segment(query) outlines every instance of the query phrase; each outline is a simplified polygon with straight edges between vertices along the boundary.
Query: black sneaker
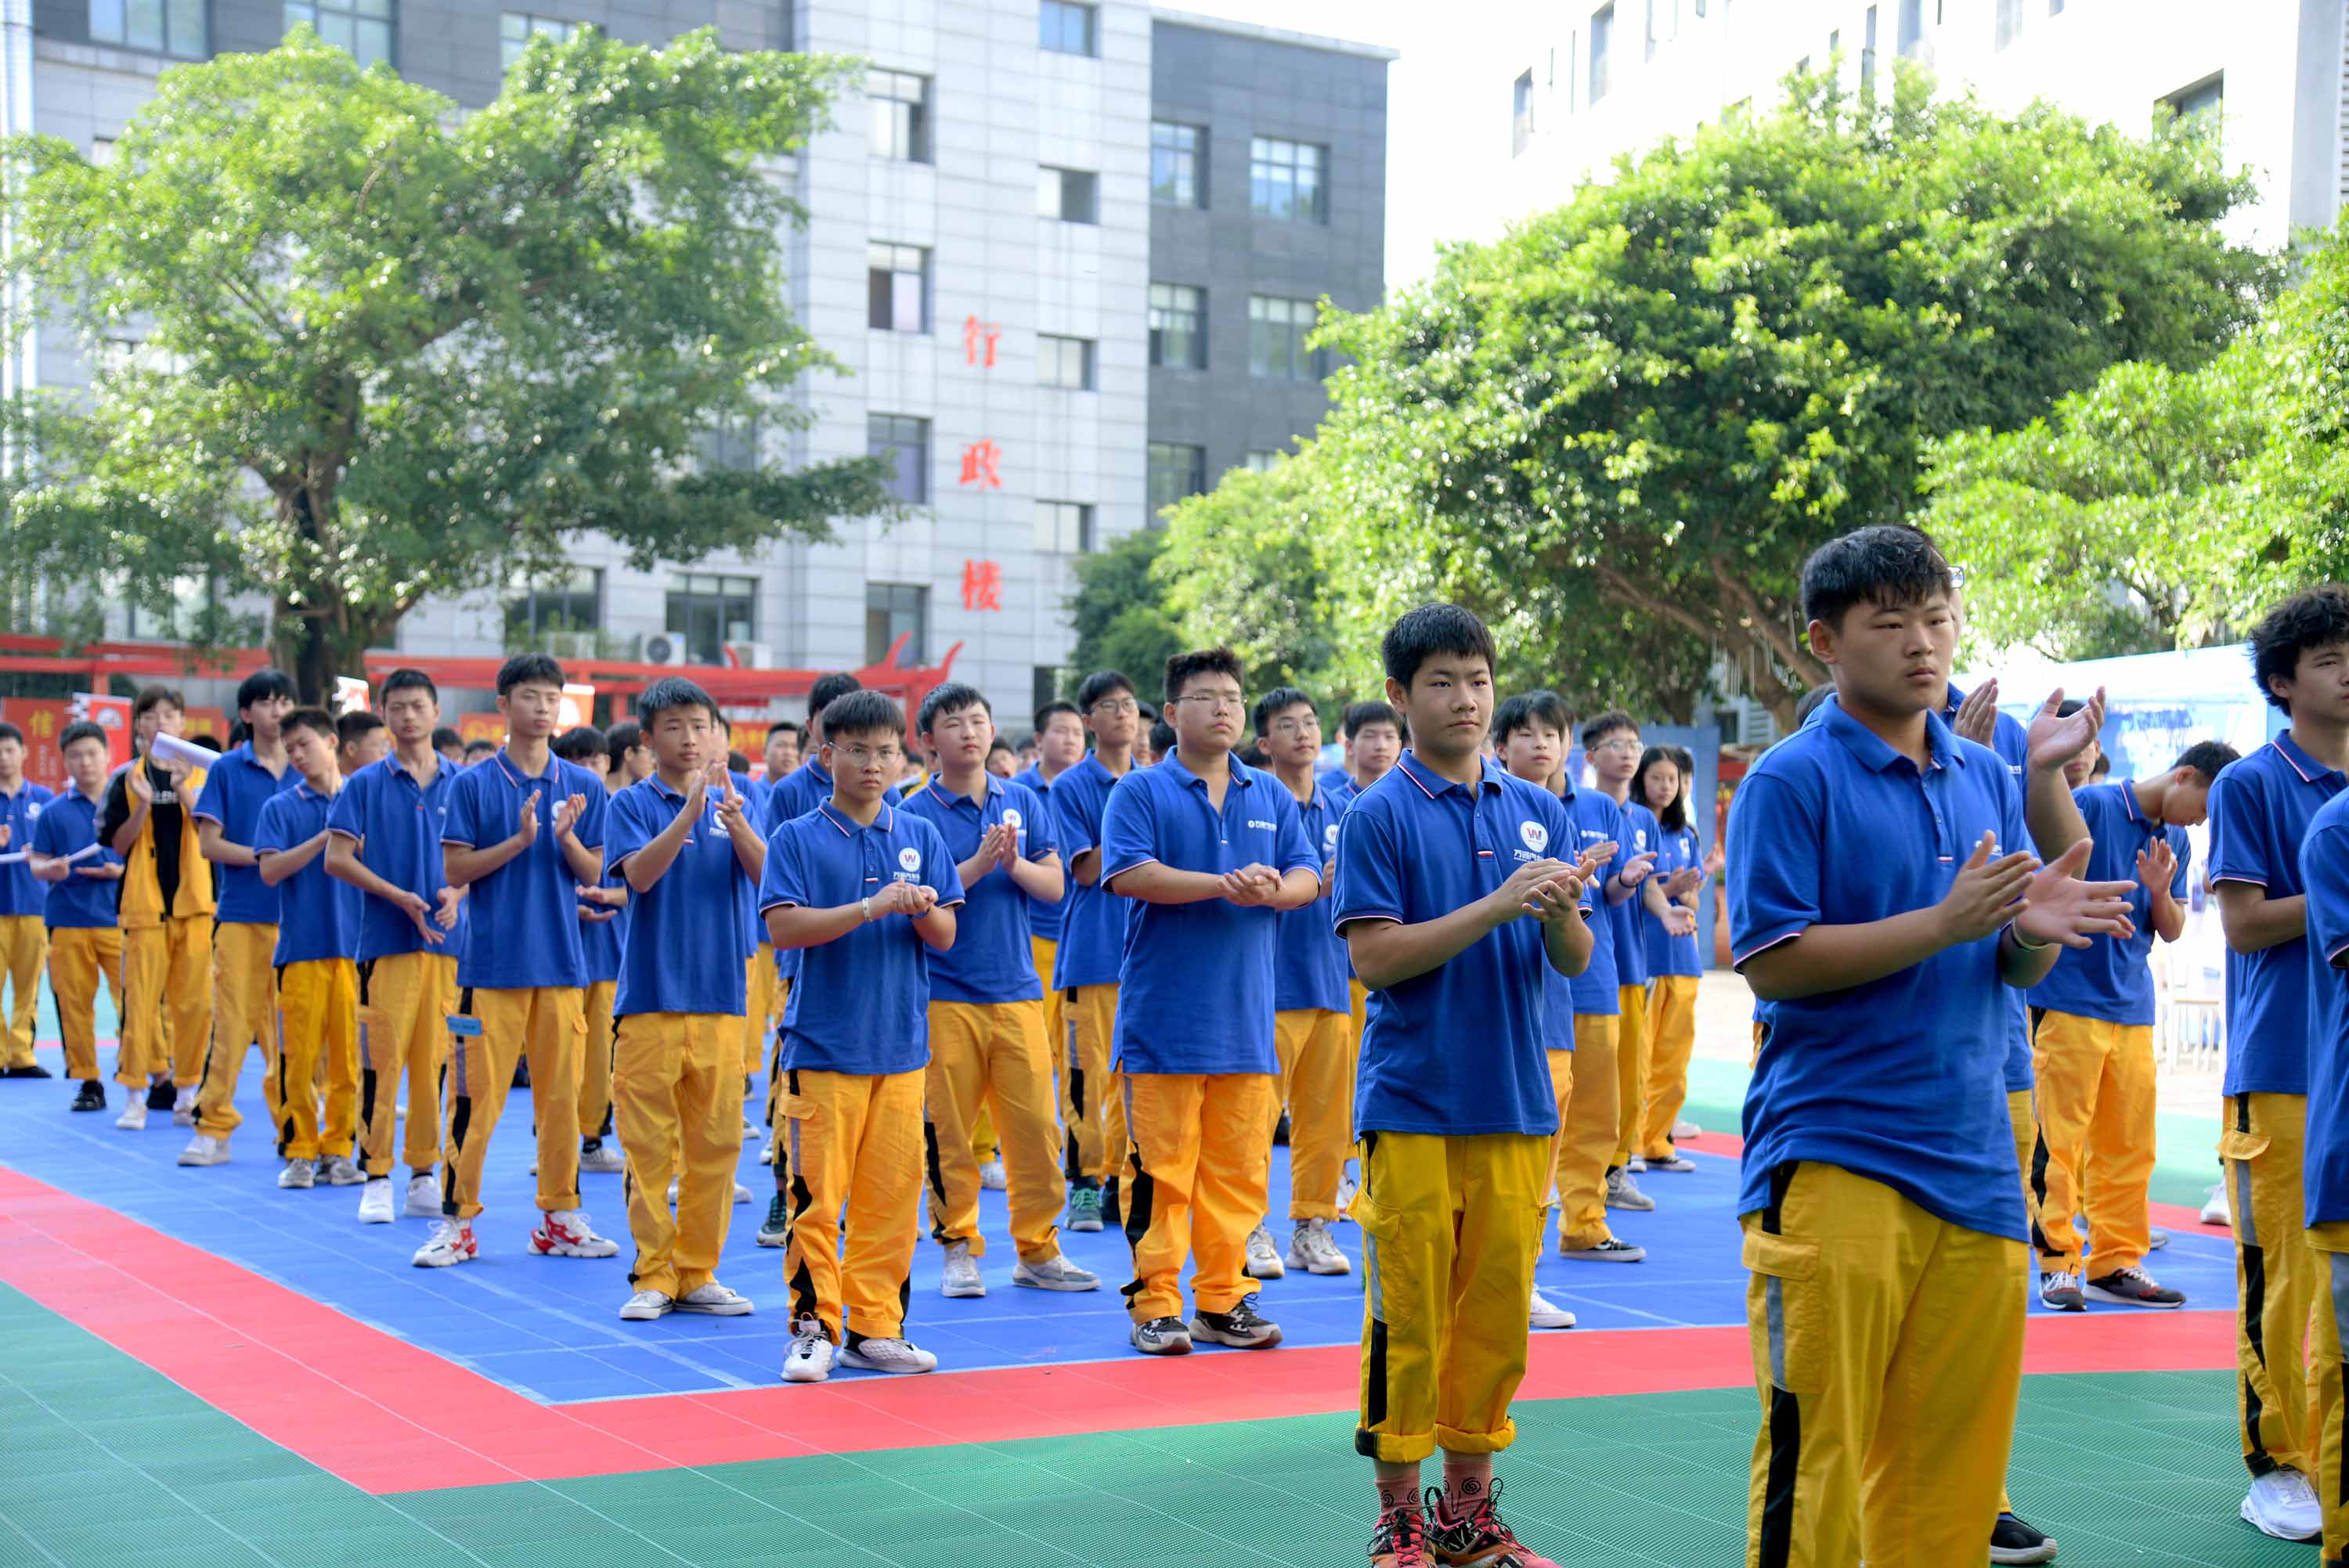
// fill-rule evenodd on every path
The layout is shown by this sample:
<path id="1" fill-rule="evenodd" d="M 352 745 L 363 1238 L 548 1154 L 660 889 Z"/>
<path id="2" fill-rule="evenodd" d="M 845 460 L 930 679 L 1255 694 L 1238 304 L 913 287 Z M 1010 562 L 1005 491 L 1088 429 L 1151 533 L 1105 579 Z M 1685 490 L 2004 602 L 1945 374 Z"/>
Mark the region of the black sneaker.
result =
<path id="1" fill-rule="evenodd" d="M 2187 1299 L 2181 1292 L 2161 1286 L 2140 1268 L 2130 1267 L 2086 1281 L 2085 1295 L 2091 1299 L 2112 1304 L 2168 1310 L 2182 1306 Z"/>
<path id="2" fill-rule="evenodd" d="M 2054 1561 L 2057 1554 L 2057 1542 L 2012 1512 L 1999 1514 L 1991 1537 L 1989 1559 L 1992 1564 L 2044 1564 Z"/>
<path id="3" fill-rule="evenodd" d="M 1291 1130 L 1291 1121 L 1289 1113 L 1284 1109 L 1277 1121 L 1272 1139 L 1273 1143 L 1277 1146 L 1286 1146 L 1290 1142 Z"/>
<path id="4" fill-rule="evenodd" d="M 1193 1336 L 1179 1317 L 1166 1316 L 1134 1325 L 1131 1332 L 1130 1338 L 1133 1347 L 1144 1354 L 1164 1356 L 1189 1354 L 1193 1347 Z"/>
<path id="5" fill-rule="evenodd" d="M 9 1078 L 47 1079 L 54 1076 L 48 1069 L 36 1063 L 30 1063 L 9 1068 L 0 1074 Z"/>
<path id="6" fill-rule="evenodd" d="M 98 1080 L 81 1080 L 78 1094 L 69 1109 L 75 1112 L 102 1111 L 107 1106 L 106 1093 Z"/>
<path id="7" fill-rule="evenodd" d="M 2085 1301 L 2081 1290 L 2080 1276 L 2076 1272 L 2047 1271 L 2040 1274 L 2040 1295 L 2043 1305 L 2053 1310 L 2067 1312 L 2085 1312 Z"/>
<path id="8" fill-rule="evenodd" d="M 1112 1176 L 1105 1179 L 1101 1188 L 1102 1199 L 1100 1217 L 1104 1226 L 1112 1229 L 1122 1228 L 1118 1177 Z"/>
<path id="9" fill-rule="evenodd" d="M 532 1083 L 529 1060 L 524 1057 L 517 1060 L 510 1084 L 511 1088 L 529 1088 Z"/>
<path id="10" fill-rule="evenodd" d="M 159 1110 L 169 1111 L 174 1108 L 176 1094 L 174 1084 L 168 1077 L 159 1081 L 150 1081 L 146 1093 L 146 1109 L 151 1111 Z"/>
<path id="11" fill-rule="evenodd" d="M 781 1247 L 786 1244 L 788 1230 L 784 1193 L 778 1190 L 773 1195 L 766 1216 L 756 1235 L 756 1244 L 764 1247 Z"/>
<path id="12" fill-rule="evenodd" d="M 1211 1313 L 1203 1309 L 1195 1311 L 1189 1328 L 1193 1339 L 1243 1348 L 1268 1348 L 1279 1345 L 1282 1336 L 1278 1326 L 1257 1312 L 1257 1295 L 1251 1292 L 1226 1313 Z"/>

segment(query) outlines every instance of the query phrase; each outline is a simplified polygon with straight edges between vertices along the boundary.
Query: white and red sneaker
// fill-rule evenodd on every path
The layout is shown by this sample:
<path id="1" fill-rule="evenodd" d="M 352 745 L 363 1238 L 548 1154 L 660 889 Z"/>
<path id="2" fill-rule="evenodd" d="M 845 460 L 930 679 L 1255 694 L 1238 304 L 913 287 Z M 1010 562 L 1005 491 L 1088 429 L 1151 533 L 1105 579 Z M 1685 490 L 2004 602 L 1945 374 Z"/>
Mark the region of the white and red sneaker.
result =
<path id="1" fill-rule="evenodd" d="M 595 1233 L 587 1214 L 583 1209 L 543 1213 L 541 1223 L 530 1233 L 529 1247 L 534 1254 L 585 1258 L 606 1258 L 617 1255 L 617 1243 Z"/>
<path id="2" fill-rule="evenodd" d="M 412 1263 L 417 1267 L 445 1267 L 475 1260 L 478 1256 L 478 1245 L 471 1221 L 446 1216 L 439 1222 L 431 1237 L 414 1255 Z"/>

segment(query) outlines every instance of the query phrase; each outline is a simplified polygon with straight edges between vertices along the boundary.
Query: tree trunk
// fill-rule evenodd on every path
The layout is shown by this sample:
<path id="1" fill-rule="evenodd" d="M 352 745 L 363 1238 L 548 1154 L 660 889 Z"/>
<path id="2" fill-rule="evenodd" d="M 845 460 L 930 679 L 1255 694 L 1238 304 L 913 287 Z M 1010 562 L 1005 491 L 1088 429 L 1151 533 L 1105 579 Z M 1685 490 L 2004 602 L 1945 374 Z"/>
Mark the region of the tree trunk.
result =
<path id="1" fill-rule="evenodd" d="M 289 619 L 297 629 L 290 641 L 289 657 L 299 702 L 304 706 L 327 707 L 336 676 L 344 672 L 331 625 L 324 616 L 314 614 L 287 614 L 281 605 L 281 624 Z"/>

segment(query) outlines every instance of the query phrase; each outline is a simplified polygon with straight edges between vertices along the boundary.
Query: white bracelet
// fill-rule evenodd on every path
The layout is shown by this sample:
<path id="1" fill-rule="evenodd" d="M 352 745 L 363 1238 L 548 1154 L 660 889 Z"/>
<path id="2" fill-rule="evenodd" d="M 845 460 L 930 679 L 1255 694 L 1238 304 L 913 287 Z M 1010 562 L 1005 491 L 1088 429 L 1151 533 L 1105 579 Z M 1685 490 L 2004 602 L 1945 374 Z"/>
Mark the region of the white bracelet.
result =
<path id="1" fill-rule="evenodd" d="M 860 923 L 868 923 L 874 918 L 872 908 L 871 898 L 867 896 L 861 899 L 862 918 Z"/>

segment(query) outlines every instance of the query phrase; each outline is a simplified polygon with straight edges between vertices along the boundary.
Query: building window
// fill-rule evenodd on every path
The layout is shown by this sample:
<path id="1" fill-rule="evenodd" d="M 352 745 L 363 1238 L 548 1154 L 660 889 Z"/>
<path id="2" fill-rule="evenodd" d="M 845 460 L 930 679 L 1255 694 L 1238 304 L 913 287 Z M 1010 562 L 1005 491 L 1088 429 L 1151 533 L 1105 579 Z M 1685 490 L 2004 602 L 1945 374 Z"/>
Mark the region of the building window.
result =
<path id="1" fill-rule="evenodd" d="M 756 582 L 752 578 L 698 573 L 680 573 L 667 592 L 666 630 L 684 640 L 690 662 L 715 666 L 725 663 L 724 645 L 754 641 L 756 626 Z"/>
<path id="2" fill-rule="evenodd" d="M 1863 100 L 1872 100 L 1874 91 L 1878 45 L 1878 6 L 1869 5 L 1864 14 L 1863 46 L 1860 59 L 1860 88 Z"/>
<path id="3" fill-rule="evenodd" d="M 206 0 L 89 0 L 89 36 L 96 42 L 195 58 L 207 56 Z"/>
<path id="4" fill-rule="evenodd" d="M 1902 58 L 1921 58 L 1924 52 L 1924 37 L 1923 0 L 1899 0 L 1897 24 L 1896 50 Z"/>
<path id="5" fill-rule="evenodd" d="M 2219 73 L 2158 101 L 2170 113 L 2174 129 L 2216 139 L 2220 126 L 2224 101 L 2224 73 Z"/>
<path id="6" fill-rule="evenodd" d="M 929 331 L 928 305 L 929 251 L 920 247 L 874 241 L 869 246 L 868 326 L 877 329 L 921 335 Z"/>
<path id="7" fill-rule="evenodd" d="M 1644 59 L 1653 61 L 1661 40 L 1659 9 L 1660 0 L 1646 0 L 1645 21 Z M 1662 4 L 1669 5 L 1672 0 L 1661 0 Z"/>
<path id="8" fill-rule="evenodd" d="M 1159 367 L 1205 368 L 1206 363 L 1206 313 L 1204 291 L 1188 285 L 1152 284 L 1149 295 L 1148 327 L 1149 365 Z"/>
<path id="9" fill-rule="evenodd" d="M 1098 55 L 1097 11 L 1093 5 L 1075 3 L 1071 0 L 1041 0 L 1040 14 L 1040 46 L 1046 51 L 1090 57 Z"/>
<path id="10" fill-rule="evenodd" d="M 1267 138 L 1252 138 L 1250 157 L 1251 210 L 1256 215 L 1281 220 L 1311 222 L 1326 222 L 1325 180 L 1326 151 L 1319 146 Z"/>
<path id="11" fill-rule="evenodd" d="M 505 647 L 512 650 L 550 649 L 548 639 L 554 636 L 570 640 L 564 652 L 591 651 L 595 634 L 600 630 L 603 573 L 598 568 L 578 568 L 538 578 L 518 577 L 510 583 L 504 604 Z"/>
<path id="12" fill-rule="evenodd" d="M 1201 128 L 1167 121 L 1153 121 L 1152 131 L 1151 191 L 1155 203 L 1188 207 L 1206 206 L 1203 156 L 1206 132 Z"/>
<path id="13" fill-rule="evenodd" d="M 697 438 L 698 461 L 703 471 L 743 470 L 756 469 L 761 465 L 761 422 L 755 418 L 727 416 L 702 430 Z"/>
<path id="14" fill-rule="evenodd" d="M 914 417 L 877 414 L 868 415 L 868 456 L 891 456 L 895 469 L 885 485 L 890 494 L 899 500 L 912 504 L 925 504 L 929 500 L 928 420 Z"/>
<path id="15" fill-rule="evenodd" d="M 1244 465 L 1248 471 L 1259 473 L 1269 472 L 1285 455 L 1278 451 L 1251 449 L 1246 454 Z"/>
<path id="16" fill-rule="evenodd" d="M 2023 0 L 1996 0 L 1994 24 L 1994 47 L 2002 50 L 2009 46 L 2021 33 L 2023 26 Z"/>
<path id="17" fill-rule="evenodd" d="M 866 593 L 866 663 L 878 665 L 901 635 L 908 638 L 900 661 L 905 665 L 918 665 L 926 658 L 927 587 L 903 584 L 868 583 Z"/>
<path id="18" fill-rule="evenodd" d="M 1148 512 L 1154 522 L 1160 521 L 1163 511 L 1185 498 L 1205 492 L 1205 449 L 1193 445 L 1151 442 L 1148 447 L 1147 465 Z"/>
<path id="19" fill-rule="evenodd" d="M 129 603 L 125 634 L 129 640 L 193 641 L 202 630 L 202 617 L 222 606 L 222 579 L 213 575 L 179 575 L 171 580 L 171 605 L 162 612 L 144 607 L 134 599 Z"/>
<path id="20" fill-rule="evenodd" d="M 567 41 L 579 30 L 581 25 L 572 21 L 522 12 L 508 11 L 501 13 L 501 42 L 502 69 L 510 69 L 523 57 L 533 37 L 544 36 L 558 44 Z"/>
<path id="21" fill-rule="evenodd" d="M 1096 173 L 1040 165 L 1039 179 L 1039 212 L 1043 217 L 1073 223 L 1092 224 L 1097 222 L 1097 177 Z"/>
<path id="22" fill-rule="evenodd" d="M 1038 356 L 1040 386 L 1078 390 L 1094 389 L 1094 342 L 1079 338 L 1040 334 Z"/>
<path id="23" fill-rule="evenodd" d="M 325 42 L 347 50 L 363 67 L 378 63 L 396 64 L 393 46 L 394 0 L 284 0 L 283 22 L 287 30 L 304 22 L 313 26 Z M 140 8 L 135 0 L 132 9 Z"/>
<path id="24" fill-rule="evenodd" d="M 1064 554 L 1090 552 L 1093 548 L 1093 509 L 1091 504 L 1041 500 L 1036 503 L 1034 548 L 1040 552 Z"/>
<path id="25" fill-rule="evenodd" d="M 1317 307 L 1314 302 L 1251 295 L 1249 303 L 1249 367 L 1252 375 L 1275 379 L 1318 381 L 1321 375 L 1319 354 L 1307 346 L 1307 340 L 1317 322 Z"/>
<path id="26" fill-rule="evenodd" d="M 1512 157 L 1520 155 L 1532 139 L 1534 129 L 1535 83 L 1533 73 L 1529 68 L 1515 80 L 1512 96 Z"/>
<path id="27" fill-rule="evenodd" d="M 1614 18 L 1614 7 L 1611 4 L 1601 7 L 1591 15 L 1588 100 L 1594 107 L 1605 98 L 1609 88 L 1611 37 Z"/>
<path id="28" fill-rule="evenodd" d="M 870 114 L 869 150 L 874 157 L 919 163 L 932 161 L 929 140 L 928 77 L 903 72 L 874 68 L 867 73 L 867 94 Z"/>

